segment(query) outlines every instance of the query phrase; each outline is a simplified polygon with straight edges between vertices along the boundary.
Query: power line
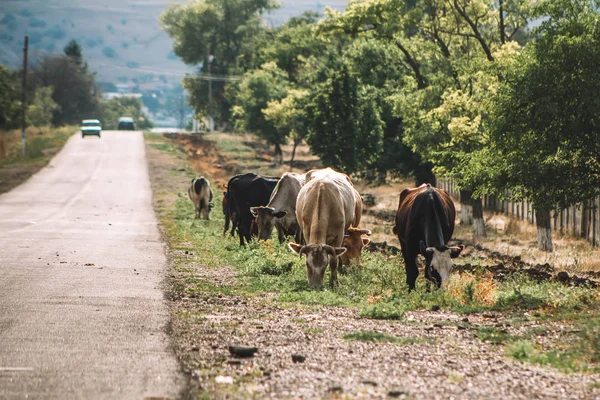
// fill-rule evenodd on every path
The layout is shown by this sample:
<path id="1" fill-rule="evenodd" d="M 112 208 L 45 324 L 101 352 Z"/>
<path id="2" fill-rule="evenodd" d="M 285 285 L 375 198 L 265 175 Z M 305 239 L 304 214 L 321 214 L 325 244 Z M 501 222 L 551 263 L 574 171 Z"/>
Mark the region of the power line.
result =
<path id="1" fill-rule="evenodd" d="M 113 68 L 121 69 L 125 69 L 131 71 L 149 72 L 167 75 L 182 77 L 193 74 L 195 73 L 192 71 L 188 72 L 156 69 L 152 68 L 119 66 L 119 65 L 104 64 L 100 63 L 101 64 L 94 64 L 97 66 Z M 195 76 L 198 78 L 209 81 L 223 81 L 227 82 L 234 81 L 238 81 L 242 79 L 242 76 L 228 75 L 217 75 L 200 73 Z"/>

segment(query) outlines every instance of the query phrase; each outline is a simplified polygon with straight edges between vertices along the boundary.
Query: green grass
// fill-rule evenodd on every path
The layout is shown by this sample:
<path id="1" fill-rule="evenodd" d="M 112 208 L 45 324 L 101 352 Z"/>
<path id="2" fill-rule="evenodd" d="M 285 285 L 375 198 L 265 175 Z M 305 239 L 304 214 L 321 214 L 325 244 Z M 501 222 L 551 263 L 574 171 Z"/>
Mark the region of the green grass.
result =
<path id="1" fill-rule="evenodd" d="M 480 340 L 506 347 L 508 356 L 524 361 L 551 366 L 566 371 L 581 371 L 586 362 L 596 369 L 600 359 L 598 324 L 591 324 L 590 319 L 600 307 L 600 294 L 595 290 L 565 286 L 557 282 L 538 283 L 523 275 L 516 275 L 502 283 L 485 276 L 485 267 L 473 274 L 454 274 L 448 291 L 433 290 L 428 293 L 423 276 L 419 277 L 416 290 L 409 292 L 406 287 L 403 262 L 400 256 L 393 258 L 375 253 L 363 253 L 363 269 L 353 268 L 338 274 L 339 286 L 332 290 L 328 288 L 329 270 L 325 277 L 325 289 L 317 290 L 309 288 L 306 276 L 305 260 L 274 239 L 267 242 L 254 241 L 243 247 L 239 247 L 239 238 L 222 237 L 223 217 L 221 210 L 222 192 L 216 190 L 211 221 L 195 220 L 193 206 L 186 196 L 179 196 L 173 204 L 155 202 L 166 240 L 173 251 L 171 256 L 177 275 L 172 291 L 177 296 L 205 298 L 221 294 L 254 297 L 266 302 L 275 302 L 284 307 L 316 309 L 329 306 L 356 308 L 364 318 L 401 320 L 406 312 L 414 310 L 430 310 L 435 306 L 458 313 L 469 313 L 491 311 L 515 315 L 514 326 L 532 319 L 548 322 L 548 330 L 556 320 L 578 328 L 580 333 L 564 336 L 548 350 L 538 348 L 532 338 L 544 332 L 540 327 L 519 335 L 493 327 L 476 327 L 475 334 Z M 226 284 L 216 284 L 196 273 L 197 268 L 217 269 L 228 266 L 237 276 Z M 174 154 L 179 151 L 167 138 L 159 137 L 152 144 L 159 150 Z M 174 169 L 173 174 L 187 177 L 195 174 L 190 167 Z M 365 340 L 376 337 L 375 333 L 358 333 L 347 340 Z M 321 329 L 307 327 L 307 333 L 319 334 Z M 523 317 L 523 311 L 529 311 L 528 318 Z"/>
<path id="2" fill-rule="evenodd" d="M 382 342 L 402 344 L 405 345 L 419 343 L 428 343 L 432 341 L 424 338 L 403 337 L 401 338 L 393 336 L 387 335 L 383 333 L 371 331 L 360 331 L 344 335 L 345 340 L 353 341 L 374 342 Z"/>

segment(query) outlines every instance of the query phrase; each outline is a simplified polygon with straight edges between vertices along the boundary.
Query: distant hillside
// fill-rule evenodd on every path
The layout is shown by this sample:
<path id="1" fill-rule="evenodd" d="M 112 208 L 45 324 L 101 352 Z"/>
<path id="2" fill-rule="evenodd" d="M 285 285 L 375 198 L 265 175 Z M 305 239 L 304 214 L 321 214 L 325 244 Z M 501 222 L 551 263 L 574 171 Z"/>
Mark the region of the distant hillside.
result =
<path id="1" fill-rule="evenodd" d="M 33 62 L 43 55 L 60 52 L 69 40 L 76 39 L 83 47 L 84 56 L 92 69 L 97 72 L 98 80 L 110 82 L 128 82 L 135 78 L 139 83 L 159 78 L 165 83 L 178 82 L 183 74 L 194 69 L 185 65 L 172 53 L 172 41 L 160 28 L 158 22 L 159 15 L 171 3 L 185 3 L 185 0 L 0 0 L 0 63 L 19 68 L 22 62 L 23 36 L 30 36 L 30 58 Z M 307 10 L 322 12 L 326 4 L 341 10 L 346 5 L 346 0 L 283 0 L 283 8 L 265 16 L 265 21 L 272 26 L 280 25 L 292 16 L 296 16 Z"/>

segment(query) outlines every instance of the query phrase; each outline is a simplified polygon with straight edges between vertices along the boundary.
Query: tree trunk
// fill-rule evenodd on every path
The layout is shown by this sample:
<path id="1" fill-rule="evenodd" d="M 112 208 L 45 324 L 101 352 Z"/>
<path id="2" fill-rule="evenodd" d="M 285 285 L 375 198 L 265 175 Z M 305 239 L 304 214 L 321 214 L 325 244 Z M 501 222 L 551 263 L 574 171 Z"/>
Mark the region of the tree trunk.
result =
<path id="1" fill-rule="evenodd" d="M 290 165 L 290 171 L 292 171 L 294 162 L 295 154 L 298 144 L 299 146 L 300 140 L 294 140 L 293 149 L 291 156 Z"/>
<path id="2" fill-rule="evenodd" d="M 504 0 L 499 0 L 499 16 L 500 22 L 499 26 L 500 34 L 500 40 L 502 44 L 505 44 L 506 40 L 505 28 L 504 15 L 504 11 L 503 6 Z"/>
<path id="3" fill-rule="evenodd" d="M 473 205 L 472 192 L 465 190 L 460 190 L 460 200 L 461 206 L 460 219 L 460 223 L 464 225 L 471 225 L 473 222 Z"/>
<path id="4" fill-rule="evenodd" d="M 586 200 L 582 205 L 582 211 L 581 224 L 580 237 L 587 239 L 589 236 L 590 209 L 588 200 L 587 202 Z"/>
<path id="5" fill-rule="evenodd" d="M 535 212 L 537 232 L 538 249 L 545 251 L 553 251 L 552 239 L 551 230 L 551 225 L 550 210 L 540 210 L 536 209 Z"/>
<path id="6" fill-rule="evenodd" d="M 283 162 L 283 157 L 282 150 L 279 144 L 275 144 L 275 165 L 281 165 Z"/>
<path id="7" fill-rule="evenodd" d="M 485 227 L 485 223 L 483 213 L 483 206 L 481 197 L 473 200 L 473 221 L 474 237 L 485 237 L 487 236 Z"/>
<path id="8" fill-rule="evenodd" d="M 437 186 L 436 178 L 432 171 L 432 165 L 429 163 L 420 164 L 414 171 L 415 175 L 415 183 L 417 187 L 418 187 L 424 183 L 428 183 L 433 186 Z"/>

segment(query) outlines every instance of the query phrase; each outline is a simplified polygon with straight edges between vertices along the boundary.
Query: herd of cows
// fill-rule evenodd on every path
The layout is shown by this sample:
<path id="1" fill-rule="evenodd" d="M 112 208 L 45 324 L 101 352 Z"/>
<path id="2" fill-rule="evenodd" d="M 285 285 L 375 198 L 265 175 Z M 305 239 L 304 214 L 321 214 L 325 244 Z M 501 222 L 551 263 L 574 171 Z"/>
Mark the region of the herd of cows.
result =
<path id="1" fill-rule="evenodd" d="M 361 252 L 363 247 L 369 243 L 370 230 L 359 228 L 362 214 L 362 199 L 348 175 L 329 168 L 312 170 L 304 174 L 289 172 L 278 178 L 248 173 L 234 176 L 229 180 L 223 195 L 223 211 L 225 218 L 224 235 L 231 229 L 231 236 L 238 234 L 241 247 L 254 236 L 261 240 L 270 240 L 273 228 L 277 230 L 279 242 L 283 243 L 287 237 L 293 237 L 295 241 L 288 244 L 289 248 L 297 254 L 306 257 L 306 267 L 308 282 L 311 287 L 322 287 L 327 266 L 330 266 L 330 287 L 337 285 L 337 268 L 341 260 L 344 265 L 361 265 Z M 455 212 L 454 203 L 447 192 L 426 183 L 417 188 L 407 188 L 401 192 L 393 232 L 399 237 L 406 270 L 406 281 L 410 290 L 414 289 L 418 274 L 417 257 L 420 253 L 426 260 L 426 279 L 441 287 L 448 282 L 452 268 L 452 259 L 460 254 L 465 246 L 449 247 L 448 243 L 454 231 Z M 196 218 L 209 219 L 213 196 L 209 181 L 203 177 L 192 179 L 188 194 L 196 209 Z"/>

